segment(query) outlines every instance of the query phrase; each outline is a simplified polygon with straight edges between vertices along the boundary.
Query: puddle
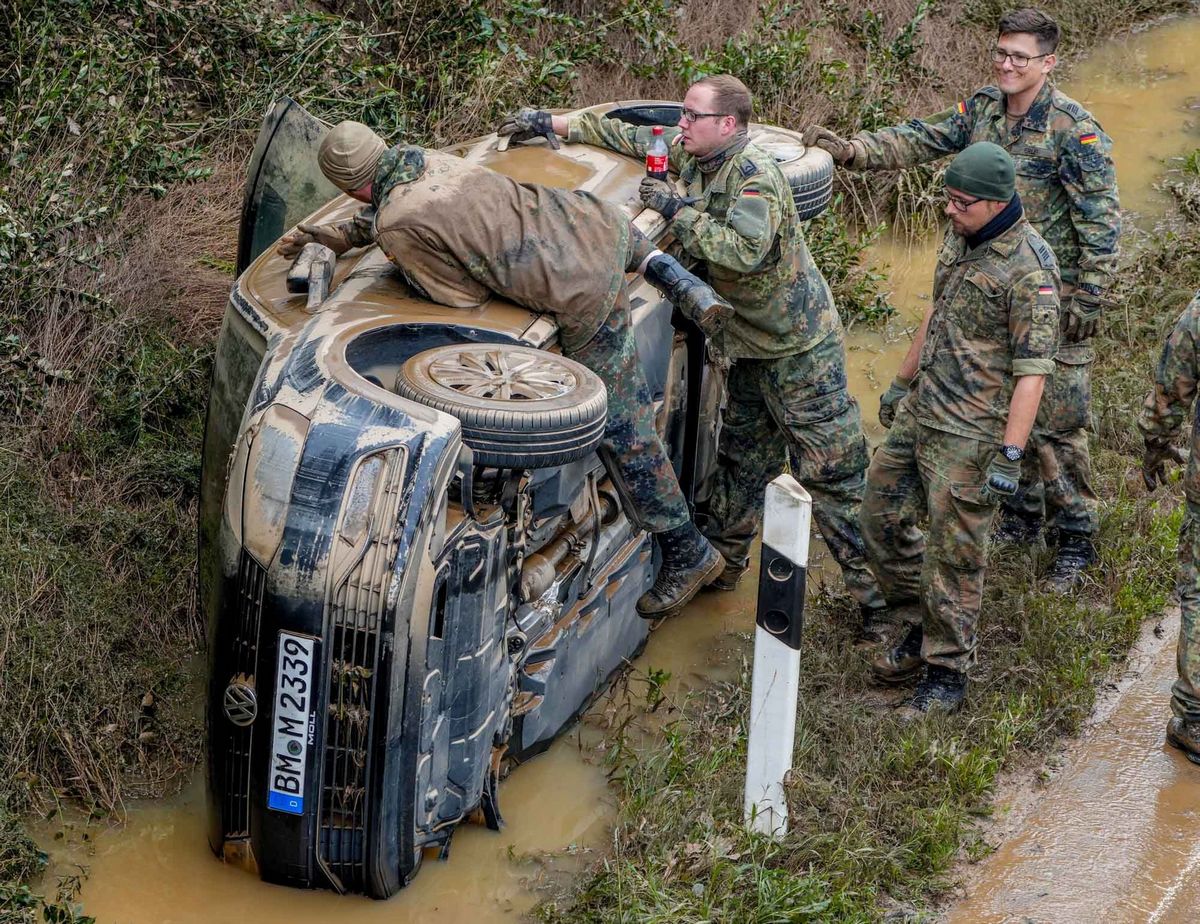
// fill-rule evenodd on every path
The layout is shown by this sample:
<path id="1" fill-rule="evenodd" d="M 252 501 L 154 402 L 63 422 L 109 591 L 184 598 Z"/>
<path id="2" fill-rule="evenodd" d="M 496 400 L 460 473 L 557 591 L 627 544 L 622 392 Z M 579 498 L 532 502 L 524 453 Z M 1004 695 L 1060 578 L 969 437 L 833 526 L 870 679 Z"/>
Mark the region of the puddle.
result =
<path id="1" fill-rule="evenodd" d="M 46 834 L 60 874 L 70 874 L 75 862 L 89 868 L 80 901 L 103 924 L 221 924 L 254 918 L 262 924 L 387 921 L 396 924 L 431 920 L 513 922 L 537 902 L 536 880 L 548 874 L 543 862 L 519 859 L 524 854 L 553 854 L 552 868 L 567 869 L 606 842 L 616 810 L 596 753 L 585 743 L 596 736 L 586 725 L 516 771 L 502 786 L 499 800 L 508 825 L 500 834 L 466 824 L 457 832 L 449 862 L 428 861 L 413 885 L 387 903 L 277 887 L 216 861 L 206 847 L 203 795 L 199 781 L 174 800 L 132 806 L 126 827 L 91 833 L 90 842 L 65 846 Z M 988 911 L 1011 890 L 1021 900 L 1009 877 L 1027 876 L 1053 890 L 1086 892 L 1075 871 L 1095 873 L 1097 893 L 1109 896 L 1107 920 L 1180 920 L 1200 903 L 1200 859 L 1194 836 L 1200 804 L 1200 773 L 1161 747 L 1170 664 L 1158 664 L 1141 691 L 1130 690 L 1107 746 L 1094 740 L 1095 766 L 1080 772 L 1081 794 L 1074 813 L 1098 819 L 1091 839 L 1075 843 L 1054 837 L 1054 823 L 1066 810 L 1047 812 L 1044 838 L 1037 829 L 1005 848 L 1011 858 L 991 891 L 984 884 L 958 921 L 1006 920 L 1007 910 Z M 1093 111 L 1115 140 L 1122 205 L 1148 218 L 1162 213 L 1167 199 L 1150 187 L 1166 161 L 1198 146 L 1196 98 L 1200 19 L 1163 25 L 1098 50 L 1063 88 Z M 879 440 L 878 397 L 892 379 L 909 344 L 908 334 L 928 305 L 937 238 L 911 241 L 886 236 L 871 247 L 870 262 L 888 273 L 897 315 L 883 331 L 852 329 L 847 338 L 849 385 L 861 404 L 869 439 Z M 669 670 L 673 690 L 734 678 L 753 624 L 755 576 L 751 575 L 734 594 L 703 594 L 684 615 L 658 629 L 635 670 Z M 812 570 L 836 581 L 836 567 L 820 542 L 813 543 Z M 1046 920 L 1089 920 L 1099 915 L 1077 915 L 1064 907 Z M 1120 869 L 1111 873 L 1101 864 L 1120 853 Z"/>

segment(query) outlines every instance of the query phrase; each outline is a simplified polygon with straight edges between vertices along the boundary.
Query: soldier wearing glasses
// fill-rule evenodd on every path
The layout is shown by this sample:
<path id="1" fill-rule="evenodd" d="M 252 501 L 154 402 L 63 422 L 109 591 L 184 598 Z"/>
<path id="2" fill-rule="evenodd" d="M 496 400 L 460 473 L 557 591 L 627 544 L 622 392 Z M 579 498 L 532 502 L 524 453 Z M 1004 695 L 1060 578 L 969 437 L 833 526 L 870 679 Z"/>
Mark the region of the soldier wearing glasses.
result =
<path id="1" fill-rule="evenodd" d="M 884 601 L 866 562 L 857 520 L 868 460 L 859 407 L 847 389 L 842 326 L 825 279 L 815 265 L 803 237 L 790 186 L 771 157 L 748 140 L 752 103 L 750 91 L 736 77 L 723 75 L 703 78 L 688 89 L 678 126 L 667 130 L 671 169 L 687 187 L 683 196 L 667 182 L 646 178 L 641 185 L 641 200 L 666 218 L 676 242 L 688 256 L 706 263 L 710 284 L 735 310 L 723 331 L 723 351 L 732 359 L 717 473 L 703 531 L 728 562 L 724 575 L 712 586 L 731 590 L 749 566 L 750 547 L 760 525 L 765 485 L 782 469 L 790 454 L 797 475 L 812 495 L 816 521 L 861 609 L 860 643 L 881 642 L 886 624 Z M 569 119 L 538 110 L 521 110 L 498 129 L 519 138 L 552 134 L 642 157 L 652 139 L 651 130 L 589 113 Z"/>
<path id="2" fill-rule="evenodd" d="M 1089 420 L 1091 344 L 1116 271 L 1120 218 L 1110 139 L 1084 108 L 1048 83 L 1060 35 L 1056 22 L 1036 9 L 1021 9 L 1002 16 L 992 59 L 997 85 L 984 88 L 940 114 L 876 132 L 862 132 L 847 141 L 816 125 L 807 129 L 805 141 L 823 146 L 843 165 L 855 170 L 894 169 L 927 162 L 985 139 L 1008 149 L 1016 164 L 1016 184 L 1029 220 L 1054 250 L 1062 275 L 1062 345 L 1056 359 L 1054 377 L 1035 428 L 1018 493 L 1003 506 L 1000 536 L 1015 541 L 1031 542 L 1041 529 L 1043 508 L 1058 536 L 1057 552 L 1048 577 L 1052 586 L 1065 592 L 1080 582 L 1082 570 L 1096 559 L 1097 501 L 1092 488 L 1086 429 Z M 887 426 L 893 417 L 897 400 L 907 392 L 911 383 L 900 377 L 881 398 L 880 419 Z"/>

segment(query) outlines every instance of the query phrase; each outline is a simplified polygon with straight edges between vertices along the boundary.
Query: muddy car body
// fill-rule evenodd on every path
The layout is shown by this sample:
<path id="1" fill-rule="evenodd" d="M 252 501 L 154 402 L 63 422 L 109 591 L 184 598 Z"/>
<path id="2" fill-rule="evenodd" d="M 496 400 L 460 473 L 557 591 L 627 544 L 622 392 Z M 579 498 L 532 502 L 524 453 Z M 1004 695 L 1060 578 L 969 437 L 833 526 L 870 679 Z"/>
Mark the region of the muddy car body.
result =
<path id="1" fill-rule="evenodd" d="M 312 311 L 284 284 L 290 262 L 268 246 L 298 221 L 345 219 L 361 206 L 336 192 L 316 173 L 314 149 L 325 128 L 288 100 L 270 112 L 252 162 L 239 248 L 239 271 L 218 343 L 203 460 L 199 582 L 209 628 L 208 766 L 211 846 L 221 856 L 253 867 L 270 882 L 389 896 L 412 879 L 426 853 L 446 848 L 455 825 L 470 817 L 498 827 L 497 787 L 501 770 L 546 748 L 645 643 L 649 625 L 636 615 L 635 602 L 654 579 L 654 544 L 625 517 L 590 437 L 574 442 L 551 406 L 522 453 L 520 439 L 489 448 L 445 402 L 413 400 L 397 394 L 397 379 L 432 351 L 453 364 L 472 349 L 502 363 L 507 352 L 523 349 L 554 363 L 558 348 L 554 321 L 496 298 L 473 310 L 448 309 L 417 297 L 377 247 L 352 251 L 338 260 L 328 299 Z M 656 401 L 658 423 L 688 498 L 694 502 L 714 459 L 721 377 L 708 363 L 702 336 L 649 285 L 631 276 L 630 293 L 639 354 Z M 555 151 L 539 143 L 500 151 L 494 135 L 453 147 L 451 152 L 521 180 L 584 190 L 624 206 L 648 235 L 663 237 L 662 219 L 636 202 L 641 163 L 579 144 Z M 677 104 L 626 103 L 601 108 L 636 124 L 674 123 Z M 827 198 L 826 163 L 803 162 L 796 194 L 818 210 Z M 780 159 L 797 160 L 797 137 L 771 129 L 756 129 L 779 146 Z M 541 399 L 514 401 L 518 414 L 537 413 Z M 558 408 L 573 403 L 570 385 L 558 388 Z"/>

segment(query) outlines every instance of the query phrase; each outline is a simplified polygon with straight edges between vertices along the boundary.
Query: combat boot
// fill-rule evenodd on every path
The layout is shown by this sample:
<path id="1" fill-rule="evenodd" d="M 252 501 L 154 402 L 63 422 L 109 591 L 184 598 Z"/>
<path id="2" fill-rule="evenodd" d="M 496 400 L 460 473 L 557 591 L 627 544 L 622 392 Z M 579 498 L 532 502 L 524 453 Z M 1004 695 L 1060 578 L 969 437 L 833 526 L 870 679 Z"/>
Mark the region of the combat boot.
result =
<path id="1" fill-rule="evenodd" d="M 735 590 L 742 578 L 749 570 L 748 566 L 739 566 L 727 563 L 719 576 L 710 584 L 708 589 L 727 592 Z"/>
<path id="2" fill-rule="evenodd" d="M 1044 521 L 1042 516 L 1021 511 L 1014 511 L 1002 506 L 998 515 L 995 536 L 998 541 L 1021 545 L 1027 545 L 1036 541 L 1041 533 Z"/>
<path id="3" fill-rule="evenodd" d="M 1172 717 L 1168 723 L 1166 731 L 1166 739 L 1167 743 L 1183 751 L 1188 760 L 1200 766 L 1200 721 L 1189 721 L 1179 717 Z"/>
<path id="4" fill-rule="evenodd" d="M 659 619 L 675 615 L 691 600 L 700 589 L 715 580 L 725 568 L 724 558 L 695 527 L 691 520 L 679 527 L 657 534 L 662 554 L 662 562 L 653 586 L 641 596 L 637 604 L 638 615 L 647 619 Z"/>
<path id="5" fill-rule="evenodd" d="M 1098 557 L 1094 544 L 1090 537 L 1073 534 L 1060 534 L 1058 548 L 1046 576 L 1046 580 L 1051 590 L 1060 593 L 1068 593 L 1080 584 L 1084 578 L 1082 572 L 1096 561 Z"/>
<path id="6" fill-rule="evenodd" d="M 874 607 L 860 606 L 861 623 L 854 640 L 854 647 L 861 649 L 883 644 L 887 639 L 892 622 L 889 617 L 890 611 L 888 607 Z M 918 657 L 920 647 L 918 642 Z"/>
<path id="7" fill-rule="evenodd" d="M 734 311 L 731 305 L 717 294 L 713 288 L 698 277 L 684 268 L 676 259 L 666 254 L 659 254 L 648 261 L 643 274 L 645 279 L 653 285 L 677 308 L 686 316 L 696 322 L 707 335 L 711 336 L 720 330 L 726 320 L 733 315 Z"/>
<path id="8" fill-rule="evenodd" d="M 921 670 L 923 663 L 921 656 L 921 651 L 923 640 L 923 626 L 918 623 L 910 626 L 906 634 L 899 644 L 878 656 L 870 666 L 876 679 L 883 683 L 892 684 L 902 683 L 914 676 Z"/>
<path id="9" fill-rule="evenodd" d="M 910 700 L 902 707 L 902 711 L 911 717 L 935 711 L 953 712 L 960 708 L 967 692 L 968 680 L 966 673 L 934 664 L 930 664 Z"/>

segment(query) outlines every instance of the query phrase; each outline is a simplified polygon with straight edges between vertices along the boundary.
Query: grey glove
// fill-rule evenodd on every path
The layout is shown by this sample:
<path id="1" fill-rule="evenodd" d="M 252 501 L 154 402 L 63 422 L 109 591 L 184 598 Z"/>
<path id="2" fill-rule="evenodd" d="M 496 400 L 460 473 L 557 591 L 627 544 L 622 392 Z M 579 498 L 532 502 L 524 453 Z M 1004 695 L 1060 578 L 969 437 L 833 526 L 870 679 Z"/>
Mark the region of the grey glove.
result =
<path id="1" fill-rule="evenodd" d="M 981 491 L 981 495 L 985 501 L 999 502 L 1003 497 L 1009 497 L 1015 494 L 1018 488 L 1022 465 L 1020 460 L 1013 461 L 1008 459 L 1003 452 L 997 452 L 994 456 L 985 473 L 985 483 Z"/>
<path id="2" fill-rule="evenodd" d="M 560 141 L 553 129 L 552 114 L 548 111 L 531 108 L 522 108 L 517 113 L 506 116 L 496 129 L 497 135 L 510 137 L 511 141 L 523 143 L 538 137 L 544 137 L 555 150 L 560 148 Z"/>
<path id="3" fill-rule="evenodd" d="M 1184 465 L 1188 460 L 1187 450 L 1173 444 L 1169 438 L 1146 436 L 1142 469 L 1143 480 L 1148 491 L 1154 491 L 1159 484 L 1164 484 L 1166 479 L 1166 462 L 1171 461 Z"/>
<path id="4" fill-rule="evenodd" d="M 294 257 L 300 253 L 306 245 L 315 242 L 327 247 L 339 256 L 351 249 L 351 245 L 342 229 L 335 225 L 323 225 L 299 224 L 296 229 L 280 239 L 276 248 L 278 254 L 287 257 Z"/>
<path id="5" fill-rule="evenodd" d="M 896 406 L 909 392 L 911 380 L 897 375 L 889 387 L 880 397 L 879 420 L 881 425 L 886 429 L 890 429 L 894 422 L 896 413 Z"/>
<path id="6" fill-rule="evenodd" d="M 692 197 L 681 197 L 668 182 L 650 177 L 644 177 L 640 183 L 639 192 L 641 200 L 645 206 L 658 212 L 668 221 L 672 220 L 678 211 L 685 206 L 694 204 L 697 200 Z"/>
<path id="7" fill-rule="evenodd" d="M 838 164 L 843 165 L 853 160 L 855 153 L 854 147 L 851 143 L 825 128 L 818 125 L 809 125 L 803 133 L 803 143 L 807 146 L 817 146 L 828 152 Z"/>
<path id="8" fill-rule="evenodd" d="M 1106 299 L 1100 294 L 1091 293 L 1077 288 L 1065 301 L 1061 322 L 1061 328 L 1065 341 L 1072 343 L 1078 343 L 1088 339 L 1096 334 Z"/>

